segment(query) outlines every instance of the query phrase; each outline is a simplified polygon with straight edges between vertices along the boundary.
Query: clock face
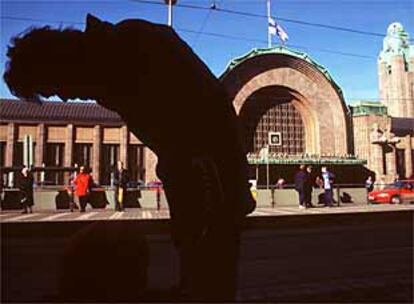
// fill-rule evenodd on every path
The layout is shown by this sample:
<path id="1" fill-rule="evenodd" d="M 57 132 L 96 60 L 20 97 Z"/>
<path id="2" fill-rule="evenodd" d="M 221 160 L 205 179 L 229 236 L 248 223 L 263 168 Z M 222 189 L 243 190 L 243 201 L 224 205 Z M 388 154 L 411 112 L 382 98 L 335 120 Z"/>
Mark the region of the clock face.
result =
<path id="1" fill-rule="evenodd" d="M 269 145 L 275 146 L 279 146 L 282 145 L 282 141 L 281 132 L 270 132 L 268 133 L 269 139 Z"/>

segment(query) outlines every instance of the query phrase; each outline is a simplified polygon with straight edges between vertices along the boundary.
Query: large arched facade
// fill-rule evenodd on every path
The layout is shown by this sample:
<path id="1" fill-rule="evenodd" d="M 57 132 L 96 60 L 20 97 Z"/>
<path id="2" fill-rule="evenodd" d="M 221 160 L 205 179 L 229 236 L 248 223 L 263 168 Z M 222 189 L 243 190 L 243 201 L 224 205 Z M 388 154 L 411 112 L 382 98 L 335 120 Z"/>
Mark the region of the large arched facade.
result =
<path id="1" fill-rule="evenodd" d="M 280 152 L 286 154 L 306 154 L 338 156 L 342 156 L 352 152 L 349 142 L 349 115 L 340 89 L 325 69 L 313 61 L 305 54 L 282 47 L 268 49 L 254 50 L 240 58 L 233 60 L 221 78 L 223 83 L 226 87 L 244 127 L 246 143 L 248 152 L 257 152 L 267 141 L 265 132 L 279 132 L 282 140 L 280 147 L 275 146 L 273 152 Z"/>

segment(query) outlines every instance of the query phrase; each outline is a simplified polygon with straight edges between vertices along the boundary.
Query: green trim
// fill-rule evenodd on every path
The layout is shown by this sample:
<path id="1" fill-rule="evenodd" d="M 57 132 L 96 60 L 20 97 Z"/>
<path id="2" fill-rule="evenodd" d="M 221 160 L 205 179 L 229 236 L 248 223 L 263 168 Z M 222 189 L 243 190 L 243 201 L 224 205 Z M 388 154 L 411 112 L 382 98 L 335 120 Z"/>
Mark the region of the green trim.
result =
<path id="1" fill-rule="evenodd" d="M 340 93 L 342 96 L 342 90 L 325 67 L 318 63 L 314 60 L 307 54 L 303 52 L 284 46 L 277 46 L 270 48 L 255 48 L 245 54 L 230 61 L 227 66 L 225 70 L 219 78 L 222 79 L 237 66 L 246 61 L 254 57 L 263 55 L 274 54 L 281 54 L 301 59 L 307 62 L 313 66 L 321 72 L 332 84 Z"/>
<path id="2" fill-rule="evenodd" d="M 359 116 L 372 115 L 384 116 L 388 116 L 387 107 L 381 103 L 377 102 L 369 101 L 360 101 L 349 106 L 350 110 L 353 117 Z"/>
<path id="3" fill-rule="evenodd" d="M 280 158 L 269 158 L 268 161 L 258 158 L 248 158 L 248 163 L 252 165 L 278 164 L 279 165 L 298 165 L 302 164 L 309 165 L 307 164 L 314 165 L 366 165 L 368 160 L 358 159 L 348 159 L 334 158 L 330 159 L 328 158 L 322 159 L 298 158 L 295 159 L 291 158 L 286 159 Z"/>

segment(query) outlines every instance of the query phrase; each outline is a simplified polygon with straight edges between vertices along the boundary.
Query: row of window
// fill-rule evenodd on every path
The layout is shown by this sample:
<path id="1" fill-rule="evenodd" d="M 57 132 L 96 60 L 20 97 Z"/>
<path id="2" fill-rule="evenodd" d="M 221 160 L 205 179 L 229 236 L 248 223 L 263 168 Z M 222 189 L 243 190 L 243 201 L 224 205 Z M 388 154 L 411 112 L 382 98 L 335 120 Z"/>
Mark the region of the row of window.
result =
<path id="1" fill-rule="evenodd" d="M 120 145 L 114 144 L 102 144 L 100 151 L 100 163 L 99 176 L 101 185 L 110 185 L 111 181 L 111 174 L 115 168 L 118 160 L 120 160 Z M 128 145 L 128 169 L 131 181 L 145 180 L 145 157 L 143 145 Z M 45 167 L 64 167 L 65 161 L 65 145 L 62 143 L 46 143 L 44 149 L 43 162 Z M 92 144 L 74 144 L 72 166 L 81 166 L 92 167 Z M 19 167 L 25 164 L 24 160 L 26 151 L 22 142 L 17 142 L 14 144 L 13 159 L 13 166 Z M 60 185 L 65 183 L 65 172 L 58 172 L 46 171 L 43 182 L 46 184 Z M 0 142 L 0 167 L 5 167 L 6 151 L 6 142 Z M 34 142 L 30 158 L 34 161 L 36 158 L 36 144 Z"/>

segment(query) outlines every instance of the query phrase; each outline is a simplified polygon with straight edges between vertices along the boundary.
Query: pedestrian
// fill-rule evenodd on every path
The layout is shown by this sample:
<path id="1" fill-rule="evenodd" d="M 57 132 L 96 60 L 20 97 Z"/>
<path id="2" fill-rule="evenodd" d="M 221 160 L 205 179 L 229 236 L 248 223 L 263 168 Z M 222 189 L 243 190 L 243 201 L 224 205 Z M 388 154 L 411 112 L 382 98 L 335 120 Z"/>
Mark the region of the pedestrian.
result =
<path id="1" fill-rule="evenodd" d="M 314 186 L 312 175 L 312 166 L 308 166 L 307 165 L 305 174 L 306 172 L 304 183 L 304 199 L 305 207 L 314 207 L 312 203 L 312 198 L 313 184 Z"/>
<path id="2" fill-rule="evenodd" d="M 325 206 L 332 207 L 333 205 L 333 185 L 334 179 L 335 177 L 333 173 L 329 172 L 326 166 L 322 166 L 321 170 L 322 174 L 321 173 L 322 177 L 324 192 L 324 198 Z"/>
<path id="3" fill-rule="evenodd" d="M 373 191 L 374 186 L 374 182 L 372 176 L 368 176 L 368 177 L 365 183 L 365 186 L 368 193 L 372 191 Z"/>
<path id="4" fill-rule="evenodd" d="M 277 189 L 283 189 L 285 185 L 285 180 L 283 178 L 279 178 L 277 181 L 276 186 Z"/>
<path id="5" fill-rule="evenodd" d="M 84 166 L 80 166 L 79 171 L 74 181 L 75 189 L 75 193 L 78 198 L 78 199 L 80 206 L 80 212 L 85 212 L 86 210 L 86 206 L 89 201 L 89 194 L 93 183 L 91 175 L 88 173 Z"/>
<path id="6" fill-rule="evenodd" d="M 117 163 L 117 167 L 114 173 L 115 198 L 115 210 L 118 211 L 123 211 L 124 209 L 124 204 L 127 188 L 129 182 L 129 178 L 127 170 L 125 169 L 122 161 L 118 161 Z"/>
<path id="7" fill-rule="evenodd" d="M 305 208 L 305 193 L 304 189 L 306 177 L 305 166 L 304 164 L 300 165 L 299 170 L 295 175 L 295 180 L 294 178 L 295 185 L 295 189 L 298 193 L 299 197 L 299 208 Z"/>
<path id="8" fill-rule="evenodd" d="M 72 211 L 73 213 L 74 209 L 79 209 L 78 205 L 75 201 L 75 187 L 74 182 L 77 176 L 77 172 L 78 166 L 79 165 L 75 164 L 74 167 L 75 170 L 72 172 L 69 178 L 69 185 L 67 188 L 67 192 L 69 196 L 69 206 L 71 213 Z"/>
<path id="9" fill-rule="evenodd" d="M 20 199 L 23 209 L 22 213 L 24 214 L 29 213 L 27 212 L 32 213 L 32 208 L 34 204 L 33 193 L 33 185 L 34 181 L 33 176 L 28 167 L 24 167 L 21 172 L 21 175 L 19 181 L 19 188 L 21 196 L 21 199 Z"/>
<path id="10" fill-rule="evenodd" d="M 402 188 L 404 184 L 403 183 L 401 179 L 399 174 L 397 174 L 394 180 L 394 186 L 397 188 Z"/>

